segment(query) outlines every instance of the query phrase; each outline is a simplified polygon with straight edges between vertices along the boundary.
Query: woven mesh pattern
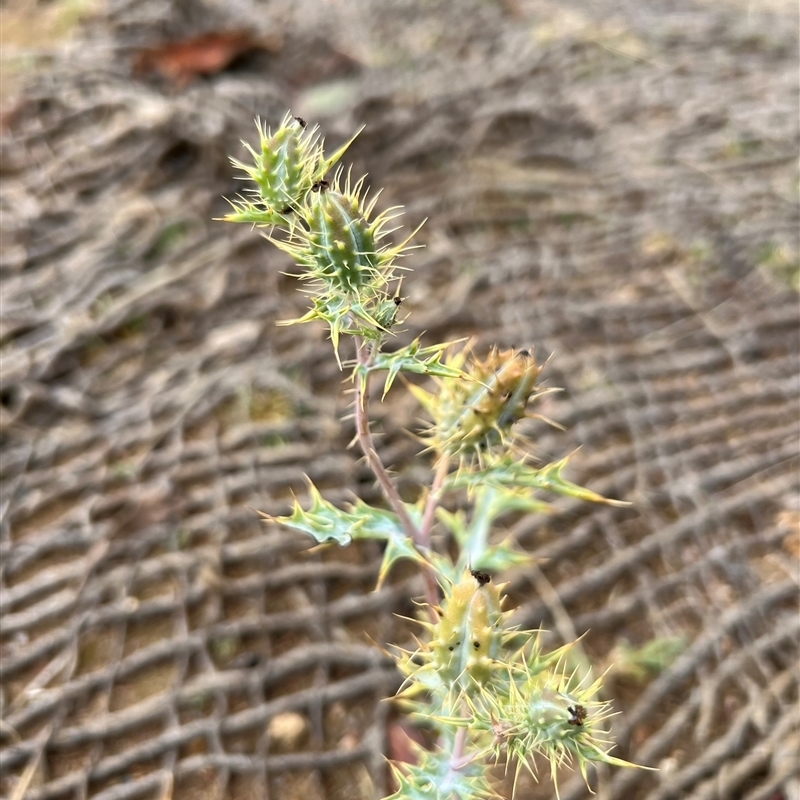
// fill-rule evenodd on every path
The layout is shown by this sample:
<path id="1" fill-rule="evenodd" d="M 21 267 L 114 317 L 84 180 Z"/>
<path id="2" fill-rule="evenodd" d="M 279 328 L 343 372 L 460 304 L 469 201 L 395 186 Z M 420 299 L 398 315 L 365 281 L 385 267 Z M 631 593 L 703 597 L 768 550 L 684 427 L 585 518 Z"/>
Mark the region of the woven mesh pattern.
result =
<path id="1" fill-rule="evenodd" d="M 798 796 L 798 588 L 798 409 L 797 75 L 790 9 L 744 19 L 737 6 L 647 4 L 604 9 L 476 3 L 454 16 L 451 4 L 329 4 L 315 16 L 277 3 L 210 6 L 174 1 L 113 3 L 31 83 L 3 138 L 2 516 L 0 793 L 9 798 L 370 798 L 386 787 L 387 697 L 399 684 L 391 663 L 376 646 L 408 635 L 390 612 L 409 613 L 420 583 L 403 573 L 374 593 L 379 553 L 369 547 L 305 552 L 307 541 L 260 522 L 252 507 L 282 514 L 310 477 L 332 501 L 378 496 L 365 469 L 345 446 L 353 434 L 335 365 L 321 329 L 274 326 L 304 309 L 283 257 L 252 232 L 212 221 L 236 190 L 227 161 L 257 115 L 277 122 L 289 105 L 316 113 L 332 144 L 366 123 L 351 158 L 388 192 L 384 203 L 405 202 L 410 223 L 429 217 L 404 290 L 411 315 L 399 339 L 477 336 L 477 345 L 533 346 L 540 357 L 555 354 L 545 375 L 565 392 L 548 396 L 539 410 L 567 428 L 534 427 L 536 454 L 553 459 L 576 449 L 569 476 L 595 490 L 634 502 L 631 509 L 563 505 L 554 517 L 508 519 L 508 530 L 537 563 L 508 576 L 522 626 L 546 626 L 551 646 L 587 632 L 581 644 L 596 665 L 610 665 L 621 643 L 684 635 L 688 646 L 673 664 L 647 682 L 611 672 L 609 690 L 622 714 L 613 723 L 619 755 L 662 769 L 599 774 L 598 796 L 607 800 L 789 800 Z M 130 73 L 137 46 L 231 26 L 280 37 L 281 48 L 180 88 Z M 417 409 L 396 389 L 385 406 L 375 405 L 381 452 L 405 491 L 426 474 L 404 429 L 416 426 Z M 564 780 L 561 798 L 588 797 L 582 782 Z M 547 781 L 524 796 L 551 798 Z"/>

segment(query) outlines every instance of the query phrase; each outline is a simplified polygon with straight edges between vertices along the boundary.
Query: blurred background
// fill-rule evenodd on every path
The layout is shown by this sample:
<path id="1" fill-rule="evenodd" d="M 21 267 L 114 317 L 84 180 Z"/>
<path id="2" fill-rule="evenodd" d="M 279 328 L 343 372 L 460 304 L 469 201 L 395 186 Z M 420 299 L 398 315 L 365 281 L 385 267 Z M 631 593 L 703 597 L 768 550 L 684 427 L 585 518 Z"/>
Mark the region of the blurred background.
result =
<path id="1" fill-rule="evenodd" d="M 411 314 L 397 340 L 477 337 L 478 346 L 535 347 L 549 386 L 564 387 L 537 409 L 567 429 L 536 428 L 536 456 L 550 460 L 572 453 L 569 478 L 634 506 L 624 509 L 563 503 L 553 517 L 509 517 L 502 532 L 537 557 L 534 566 L 507 575 L 520 626 L 546 628 L 550 648 L 585 633 L 581 653 L 608 676 L 616 754 L 661 771 L 604 770 L 591 778 L 602 800 L 796 800 L 800 799 L 798 385 L 798 7 L 791 0 L 293 0 L 9 0 L 0 4 L 2 35 L 0 505 L 0 795 L 11 800 L 166 798 L 370 800 L 390 790 L 383 754 L 403 757 L 407 725 L 383 699 L 399 686 L 392 664 L 373 643 L 409 642 L 409 628 L 391 612 L 412 614 L 419 578 L 399 569 L 380 592 L 373 592 L 380 553 L 369 547 L 309 552 L 302 537 L 261 522 L 253 509 L 283 514 L 308 475 L 334 501 L 378 498 L 368 472 L 346 445 L 353 435 L 338 371 L 322 327 L 276 328 L 305 309 L 285 257 L 247 227 L 216 222 L 240 187 L 227 160 L 256 138 L 254 116 L 276 126 L 287 109 L 321 125 L 330 147 L 366 125 L 348 156 L 383 194 L 380 208 L 404 203 L 410 228 L 427 218 L 403 288 Z M 407 492 L 428 474 L 404 428 L 417 427 L 419 411 L 398 387 L 376 411 L 381 450 Z M 545 769 L 541 784 L 523 783 L 520 797 L 547 800 L 555 795 Z M 584 784 L 565 773 L 559 784 L 563 800 L 588 798 Z"/>

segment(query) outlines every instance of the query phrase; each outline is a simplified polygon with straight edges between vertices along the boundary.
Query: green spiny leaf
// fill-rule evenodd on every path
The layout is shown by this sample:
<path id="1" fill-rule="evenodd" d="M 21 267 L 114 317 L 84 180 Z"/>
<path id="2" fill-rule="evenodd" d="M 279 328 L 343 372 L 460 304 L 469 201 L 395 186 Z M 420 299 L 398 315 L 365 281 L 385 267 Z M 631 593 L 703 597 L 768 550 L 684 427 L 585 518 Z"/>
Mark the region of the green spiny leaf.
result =
<path id="1" fill-rule="evenodd" d="M 421 346 L 420 339 L 416 338 L 412 343 L 391 353 L 380 352 L 376 357 L 368 371 L 373 372 L 386 371 L 387 375 L 384 385 L 383 397 L 388 392 L 398 374 L 403 372 L 449 378 L 463 378 L 469 381 L 469 376 L 460 369 L 444 364 L 441 360 L 445 350 L 456 342 L 448 342 L 425 347 Z"/>
<path id="2" fill-rule="evenodd" d="M 452 768 L 450 755 L 440 750 L 432 752 L 414 745 L 413 750 L 417 760 L 417 764 L 391 764 L 399 789 L 385 800 L 490 800 L 501 797 L 491 788 L 486 777 L 486 767 L 479 761 L 472 762 L 457 769 Z"/>
<path id="3" fill-rule="evenodd" d="M 240 201 L 229 201 L 234 211 L 222 217 L 224 221 L 239 223 L 249 223 L 259 227 L 276 226 L 284 225 L 288 224 L 286 217 L 281 214 L 277 211 L 259 204 L 254 204 L 241 199 Z"/>
<path id="4" fill-rule="evenodd" d="M 549 464 L 544 467 L 537 469 L 508 455 L 496 459 L 486 458 L 481 469 L 471 470 L 463 469 L 449 477 L 446 486 L 447 490 L 465 489 L 472 490 L 485 485 L 525 487 L 531 489 L 539 489 L 592 502 L 602 503 L 619 507 L 628 507 L 630 503 L 606 498 L 590 490 L 568 481 L 561 477 L 561 473 L 567 464 L 568 458 Z"/>
<path id="5" fill-rule="evenodd" d="M 463 512 L 451 514 L 440 508 L 437 516 L 451 531 L 459 545 L 459 558 L 456 568 L 456 573 L 468 569 L 486 570 L 497 573 L 516 565 L 527 563 L 530 557 L 515 548 L 511 540 L 496 544 L 490 543 L 490 534 L 497 519 L 503 515 L 514 511 L 527 512 L 547 512 L 551 510 L 550 506 L 530 496 L 529 490 L 503 487 L 493 484 L 478 487 L 473 494 L 473 505 L 468 523 Z"/>
<path id="6" fill-rule="evenodd" d="M 314 485 L 309 482 L 310 507 L 305 511 L 296 499 L 292 511 L 288 516 L 276 517 L 261 513 L 264 518 L 310 535 L 319 543 L 335 542 L 343 546 L 354 540 L 374 539 L 384 541 L 386 545 L 378 579 L 378 588 L 395 562 L 404 558 L 424 563 L 424 558 L 406 535 L 396 515 L 392 512 L 370 506 L 359 499 L 347 509 L 341 509 L 324 499 Z M 409 507 L 409 514 L 416 514 L 415 509 Z"/>
<path id="7" fill-rule="evenodd" d="M 611 667 L 615 676 L 626 677 L 638 682 L 643 682 L 659 674 L 671 664 L 686 649 L 687 643 L 685 637 L 675 636 L 653 638 L 638 646 L 634 646 L 624 641 L 619 642 L 610 655 Z"/>

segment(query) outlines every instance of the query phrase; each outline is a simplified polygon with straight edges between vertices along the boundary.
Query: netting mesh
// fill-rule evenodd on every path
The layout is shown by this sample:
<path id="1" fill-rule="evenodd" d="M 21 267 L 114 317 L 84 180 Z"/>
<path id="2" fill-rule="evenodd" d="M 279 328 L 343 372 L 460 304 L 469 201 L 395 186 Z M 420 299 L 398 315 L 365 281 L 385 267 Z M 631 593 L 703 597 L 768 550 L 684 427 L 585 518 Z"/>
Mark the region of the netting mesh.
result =
<path id="1" fill-rule="evenodd" d="M 411 315 L 399 339 L 475 336 L 481 346 L 534 346 L 540 358 L 552 353 L 547 382 L 566 389 L 539 408 L 567 429 L 535 428 L 536 454 L 549 459 L 576 450 L 570 477 L 598 491 L 634 502 L 632 510 L 564 505 L 555 517 L 508 519 L 509 531 L 537 562 L 508 576 L 523 627 L 545 626 L 551 646 L 578 636 L 595 665 L 609 664 L 618 645 L 680 634 L 688 644 L 677 660 L 647 683 L 609 673 L 618 754 L 662 771 L 614 771 L 596 776 L 601 799 L 789 800 L 798 796 L 799 525 L 797 223 L 797 65 L 788 9 L 747 19 L 733 6 L 615 6 L 615 27 L 589 5 L 565 14 L 555 6 L 344 3 L 306 8 L 241 2 L 224 8 L 176 1 L 114 3 L 29 84 L 3 138 L 2 405 L 2 704 L 0 793 L 9 798 L 371 798 L 388 787 L 384 762 L 397 675 L 377 646 L 407 635 L 390 612 L 409 613 L 420 583 L 403 573 L 374 593 L 379 553 L 367 547 L 309 552 L 299 536 L 261 523 L 252 507 L 282 514 L 309 477 L 333 501 L 379 498 L 365 468 L 345 446 L 353 434 L 338 372 L 321 329 L 274 327 L 304 308 L 285 260 L 254 233 L 213 222 L 237 189 L 227 162 L 256 115 L 277 122 L 289 105 L 316 113 L 332 143 L 367 123 L 351 157 L 416 222 L 429 217 L 403 289 Z M 282 35 L 283 49 L 181 88 L 130 74 L 135 48 L 232 24 Z M 397 391 L 376 412 L 381 452 L 406 492 L 426 473 L 404 428 L 416 427 L 418 410 Z M 563 779 L 561 798 L 586 798 L 584 785 Z M 552 797 L 547 781 L 525 796 Z"/>

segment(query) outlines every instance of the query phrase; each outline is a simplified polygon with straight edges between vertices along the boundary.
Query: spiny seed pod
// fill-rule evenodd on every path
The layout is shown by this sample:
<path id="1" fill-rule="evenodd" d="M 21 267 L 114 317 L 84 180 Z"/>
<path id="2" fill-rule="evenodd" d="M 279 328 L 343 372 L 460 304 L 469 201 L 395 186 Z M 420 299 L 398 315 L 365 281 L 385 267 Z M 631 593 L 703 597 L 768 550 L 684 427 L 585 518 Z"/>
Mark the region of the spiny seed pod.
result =
<path id="1" fill-rule="evenodd" d="M 542 369 L 527 350 L 499 351 L 494 348 L 483 362 L 473 358 L 463 369 L 474 380 L 446 379 L 439 381 L 440 389 L 438 395 L 432 395 L 417 387 L 410 389 L 433 417 L 434 423 L 427 435 L 432 447 L 449 455 L 481 454 L 504 442 L 513 424 L 526 416 L 526 406 L 535 393 L 535 382 Z M 467 358 L 464 351 L 449 361 L 448 365 L 461 368 Z"/>

